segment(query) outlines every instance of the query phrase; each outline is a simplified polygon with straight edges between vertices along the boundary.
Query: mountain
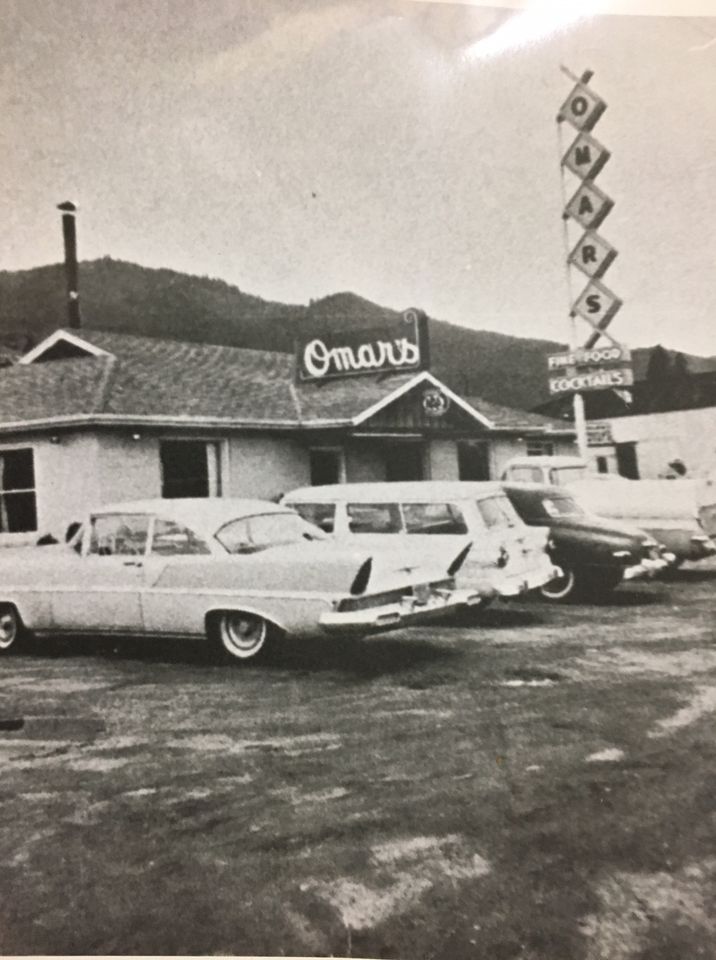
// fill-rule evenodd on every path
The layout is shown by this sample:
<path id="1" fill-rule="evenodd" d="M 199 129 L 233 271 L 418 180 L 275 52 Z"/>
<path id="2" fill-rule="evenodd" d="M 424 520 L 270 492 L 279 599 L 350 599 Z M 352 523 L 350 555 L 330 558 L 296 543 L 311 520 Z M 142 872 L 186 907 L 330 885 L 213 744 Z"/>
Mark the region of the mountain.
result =
<path id="1" fill-rule="evenodd" d="M 267 301 L 220 280 L 184 274 L 167 269 L 150 269 L 131 263 L 105 258 L 80 264 L 80 289 L 82 320 L 86 327 L 287 352 L 293 351 L 294 339 L 307 333 L 318 334 L 342 328 L 373 327 L 398 314 L 352 293 L 337 293 L 303 305 Z M 458 392 L 521 408 L 531 408 L 547 400 L 546 355 L 564 348 L 558 342 L 511 336 L 472 329 L 433 319 L 429 320 L 432 372 Z M 62 263 L 20 271 L 0 271 L 0 364 L 15 352 L 23 352 L 59 326 L 67 326 Z M 716 369 L 716 358 L 687 357 L 690 370 Z M 634 350 L 637 379 L 644 377 L 650 350 Z"/>

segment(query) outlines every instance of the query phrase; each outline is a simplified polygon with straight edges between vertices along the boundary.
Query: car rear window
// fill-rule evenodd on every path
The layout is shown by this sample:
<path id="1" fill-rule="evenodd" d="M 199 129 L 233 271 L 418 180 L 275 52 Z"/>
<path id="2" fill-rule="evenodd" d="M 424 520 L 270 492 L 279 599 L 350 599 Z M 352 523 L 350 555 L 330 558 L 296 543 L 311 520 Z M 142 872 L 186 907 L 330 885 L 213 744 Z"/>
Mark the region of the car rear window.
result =
<path id="1" fill-rule="evenodd" d="M 428 534 L 461 535 L 467 534 L 467 527 L 461 510 L 455 503 L 409 503 L 401 505 L 407 534 Z"/>
<path id="2" fill-rule="evenodd" d="M 585 511 L 573 498 L 561 496 L 559 497 L 546 497 L 542 502 L 545 513 L 551 518 L 555 518 L 561 516 L 579 516 L 583 515 Z"/>
<path id="3" fill-rule="evenodd" d="M 331 503 L 286 503 L 287 506 L 294 510 L 306 521 L 313 524 L 318 527 L 326 533 L 334 533 L 336 505 Z"/>
<path id="4" fill-rule="evenodd" d="M 496 496 L 478 500 L 477 503 L 478 510 L 487 528 L 494 528 L 515 526 L 520 522 L 517 513 L 506 496 Z"/>
<path id="5" fill-rule="evenodd" d="M 400 510 L 397 503 L 348 503 L 347 508 L 347 513 L 350 532 L 357 534 L 391 534 L 401 532 L 402 526 Z"/>

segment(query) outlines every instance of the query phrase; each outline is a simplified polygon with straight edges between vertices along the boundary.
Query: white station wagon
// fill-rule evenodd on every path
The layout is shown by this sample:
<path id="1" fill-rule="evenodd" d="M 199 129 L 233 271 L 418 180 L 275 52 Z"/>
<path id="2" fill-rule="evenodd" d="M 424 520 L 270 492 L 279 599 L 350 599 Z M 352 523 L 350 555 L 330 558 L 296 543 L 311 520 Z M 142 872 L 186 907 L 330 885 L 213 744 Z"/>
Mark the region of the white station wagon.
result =
<path id="1" fill-rule="evenodd" d="M 553 563 L 546 550 L 549 536 L 548 528 L 529 527 L 523 523 L 499 484 L 488 482 L 447 481 L 413 481 L 409 482 L 355 483 L 301 488 L 286 494 L 281 501 L 342 543 L 355 543 L 375 551 L 398 546 L 409 549 L 415 558 L 429 557 L 444 563 L 463 545 L 473 544 L 458 577 L 458 585 L 478 591 L 485 602 L 496 596 L 512 597 L 540 587 L 563 574 Z"/>
<path id="2" fill-rule="evenodd" d="M 448 563 L 405 564 L 404 559 L 376 557 L 356 543 L 352 549 L 340 546 L 288 508 L 260 501 L 220 499 L 181 500 L 151 500 L 107 506 L 92 512 L 67 544 L 8 548 L 0 552 L 0 653 L 12 649 L 25 631 L 35 634 L 70 633 L 206 636 L 233 659 L 246 660 L 264 652 L 271 640 L 282 634 L 302 636 L 323 631 L 366 633 L 409 625 L 480 600 L 475 592 L 455 590 L 454 576 L 466 556 L 459 546 Z"/>

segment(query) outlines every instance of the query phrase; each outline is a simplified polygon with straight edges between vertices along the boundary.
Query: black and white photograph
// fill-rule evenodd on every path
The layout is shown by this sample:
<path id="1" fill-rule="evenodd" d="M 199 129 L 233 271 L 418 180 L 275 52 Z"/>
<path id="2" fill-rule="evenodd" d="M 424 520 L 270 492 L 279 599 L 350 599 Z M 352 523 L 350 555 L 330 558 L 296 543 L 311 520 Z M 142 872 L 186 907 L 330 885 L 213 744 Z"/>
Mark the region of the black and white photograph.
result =
<path id="1" fill-rule="evenodd" d="M 453 0 L 0 0 L 0 956 L 339 957 L 384 960 L 714 960 L 716 954 L 716 4 L 708 0 Z"/>

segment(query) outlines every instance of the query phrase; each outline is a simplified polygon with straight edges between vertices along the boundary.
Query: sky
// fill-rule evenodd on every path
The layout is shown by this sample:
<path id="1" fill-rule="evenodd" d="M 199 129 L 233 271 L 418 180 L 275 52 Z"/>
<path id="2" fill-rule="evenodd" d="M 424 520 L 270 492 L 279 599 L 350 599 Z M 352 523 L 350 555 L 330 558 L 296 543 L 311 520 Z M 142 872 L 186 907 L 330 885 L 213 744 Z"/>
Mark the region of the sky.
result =
<path id="1" fill-rule="evenodd" d="M 515 335 L 567 339 L 569 307 L 581 286 L 565 269 L 560 158 L 574 134 L 557 126 L 556 113 L 573 85 L 560 68 L 595 71 L 590 85 L 609 105 L 593 133 L 613 154 L 596 182 L 616 203 L 599 231 L 620 253 L 604 281 L 625 303 L 609 329 L 630 347 L 662 343 L 689 352 L 716 355 L 716 17 L 598 16 L 578 18 L 540 39 L 501 51 L 510 11 L 459 4 L 379 0 L 0 0 L 0 146 L 3 158 L 0 186 L 0 270 L 24 269 L 62 259 L 58 201 L 77 201 L 80 257 L 88 260 L 103 256 L 220 278 L 267 299 L 300 303 L 347 289 L 396 310 L 416 305 L 435 318 Z"/>

